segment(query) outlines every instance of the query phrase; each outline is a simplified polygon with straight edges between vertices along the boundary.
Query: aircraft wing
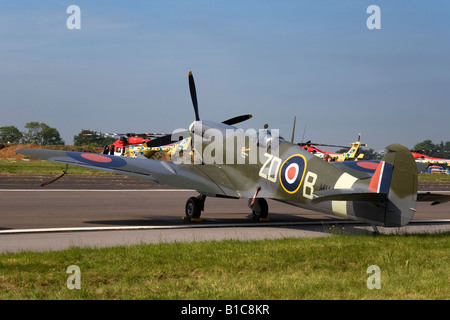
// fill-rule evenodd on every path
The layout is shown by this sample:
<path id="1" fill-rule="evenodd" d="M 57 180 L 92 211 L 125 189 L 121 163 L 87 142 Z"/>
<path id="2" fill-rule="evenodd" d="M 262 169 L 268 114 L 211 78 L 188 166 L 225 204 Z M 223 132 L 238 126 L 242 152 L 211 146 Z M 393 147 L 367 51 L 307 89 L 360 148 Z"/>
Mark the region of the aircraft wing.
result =
<path id="1" fill-rule="evenodd" d="M 435 205 L 443 203 L 450 201 L 450 195 L 436 194 L 428 192 L 424 192 L 426 193 L 418 193 L 417 197 L 417 201 L 432 202 L 431 205 Z"/>
<path id="2" fill-rule="evenodd" d="M 171 186 L 196 190 L 202 193 L 218 196 L 233 197 L 238 197 L 235 191 L 229 188 L 221 187 L 217 184 L 195 165 L 183 164 L 176 165 L 170 162 L 151 159 L 146 159 L 112 156 L 112 155 L 89 153 L 67 151 L 34 149 L 19 149 L 15 152 L 35 158 L 71 165 L 84 167 L 126 175 L 139 177 L 148 179 Z"/>

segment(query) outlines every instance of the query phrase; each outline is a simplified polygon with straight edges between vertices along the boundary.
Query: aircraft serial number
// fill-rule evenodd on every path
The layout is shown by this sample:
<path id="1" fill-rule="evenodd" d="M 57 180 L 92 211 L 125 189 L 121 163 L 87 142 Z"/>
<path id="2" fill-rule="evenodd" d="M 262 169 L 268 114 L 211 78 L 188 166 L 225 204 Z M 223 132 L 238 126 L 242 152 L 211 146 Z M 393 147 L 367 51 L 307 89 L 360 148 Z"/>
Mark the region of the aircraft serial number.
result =
<path id="1" fill-rule="evenodd" d="M 259 176 L 270 181 L 275 183 L 277 180 L 279 170 L 282 163 L 282 159 L 270 154 L 266 153 L 263 155 L 267 158 L 259 172 Z M 315 183 L 317 179 L 317 174 L 311 171 L 307 171 L 303 184 L 303 197 L 310 199 L 313 199 L 314 187 Z"/>
<path id="2" fill-rule="evenodd" d="M 279 158 L 273 155 L 266 153 L 263 155 L 268 158 L 267 159 L 261 168 L 259 172 L 259 176 L 272 182 L 276 182 L 277 178 L 277 174 L 279 169 L 282 162 L 283 161 Z"/>

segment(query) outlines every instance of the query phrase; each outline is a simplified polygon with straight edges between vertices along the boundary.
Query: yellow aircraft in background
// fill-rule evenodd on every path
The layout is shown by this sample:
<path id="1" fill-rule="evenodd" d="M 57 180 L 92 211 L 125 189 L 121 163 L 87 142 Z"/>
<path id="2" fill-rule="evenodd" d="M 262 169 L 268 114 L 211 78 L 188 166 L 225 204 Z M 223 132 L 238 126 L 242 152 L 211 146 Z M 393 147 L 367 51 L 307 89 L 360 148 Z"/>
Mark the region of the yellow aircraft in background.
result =
<path id="1" fill-rule="evenodd" d="M 360 140 L 361 134 L 358 134 L 358 141 L 350 143 L 350 148 L 347 152 L 339 153 L 324 151 L 314 146 L 317 145 L 335 147 L 343 147 L 345 146 L 332 145 L 312 143 L 309 141 L 303 144 L 299 144 L 299 146 L 311 153 L 320 158 L 326 159 L 330 159 L 330 161 L 336 161 L 341 162 L 339 161 L 353 160 L 357 161 L 358 160 L 362 160 L 365 154 L 358 154 L 358 151 L 361 146 L 367 146 L 367 144 L 361 144 Z"/>

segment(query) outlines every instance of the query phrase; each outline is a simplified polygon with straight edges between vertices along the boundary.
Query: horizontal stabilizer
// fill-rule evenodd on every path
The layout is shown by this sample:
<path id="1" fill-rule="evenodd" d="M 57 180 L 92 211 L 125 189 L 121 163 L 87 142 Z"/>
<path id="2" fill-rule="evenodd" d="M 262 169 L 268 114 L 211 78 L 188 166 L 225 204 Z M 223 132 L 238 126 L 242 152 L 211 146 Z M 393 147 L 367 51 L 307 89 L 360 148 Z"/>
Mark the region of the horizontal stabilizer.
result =
<path id="1" fill-rule="evenodd" d="M 427 193 L 418 193 L 417 196 L 417 201 L 430 202 L 432 202 L 431 205 L 435 205 L 443 203 L 450 201 L 450 195 L 437 194 L 433 194 L 429 192 L 425 192 Z"/>
<path id="2" fill-rule="evenodd" d="M 384 202 L 387 198 L 387 193 L 363 192 L 359 192 L 358 190 L 350 189 L 331 189 L 329 190 L 324 190 L 313 193 L 317 197 L 312 200 L 312 203 L 316 204 L 325 201 L 356 201 L 379 202 Z"/>

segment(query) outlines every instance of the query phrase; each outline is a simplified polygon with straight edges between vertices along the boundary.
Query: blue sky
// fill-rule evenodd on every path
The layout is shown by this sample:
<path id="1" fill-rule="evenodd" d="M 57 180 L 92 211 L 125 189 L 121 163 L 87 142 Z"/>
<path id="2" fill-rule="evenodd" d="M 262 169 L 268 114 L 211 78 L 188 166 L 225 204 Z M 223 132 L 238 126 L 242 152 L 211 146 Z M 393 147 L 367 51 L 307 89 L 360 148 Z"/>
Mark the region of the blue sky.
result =
<path id="1" fill-rule="evenodd" d="M 434 143 L 450 140 L 450 3 L 446 1 L 266 1 L 262 0 L 224 1 L 211 0 L 187 1 L 73 1 L 5 1 L 0 4 L 0 126 L 15 125 L 22 131 L 29 120 L 43 122 L 58 129 L 67 144 L 72 144 L 74 135 L 85 129 L 107 132 L 170 132 L 176 128 L 187 128 L 194 118 L 187 80 L 188 72 L 192 70 L 195 78 L 201 118 L 220 121 L 242 114 L 252 113 L 254 118 L 240 125 L 244 128 L 262 128 L 265 123 L 280 130 L 281 134 L 290 139 L 294 115 L 297 117 L 296 141 L 300 142 L 306 127 L 305 140 L 333 144 L 348 145 L 361 133 L 363 142 L 376 151 L 396 141 L 412 148 L 414 144 L 430 138 Z M 370 30 L 366 27 L 367 7 L 374 4 L 381 8 L 381 30 Z M 66 25 L 67 7 L 73 4 L 81 8 L 81 30 L 69 30 Z"/>

